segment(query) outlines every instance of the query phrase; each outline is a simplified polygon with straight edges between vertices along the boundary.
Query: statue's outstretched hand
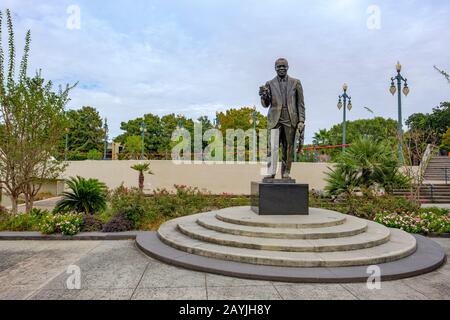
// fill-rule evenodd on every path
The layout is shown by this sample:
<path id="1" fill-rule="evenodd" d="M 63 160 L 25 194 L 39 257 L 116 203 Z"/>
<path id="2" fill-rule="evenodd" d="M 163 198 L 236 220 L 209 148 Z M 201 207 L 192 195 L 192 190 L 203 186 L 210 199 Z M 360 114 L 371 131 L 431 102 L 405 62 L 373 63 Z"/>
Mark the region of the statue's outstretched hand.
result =
<path id="1" fill-rule="evenodd" d="M 259 94 L 262 98 L 267 99 L 270 95 L 269 88 L 268 90 L 267 86 L 261 86 L 259 90 Z"/>

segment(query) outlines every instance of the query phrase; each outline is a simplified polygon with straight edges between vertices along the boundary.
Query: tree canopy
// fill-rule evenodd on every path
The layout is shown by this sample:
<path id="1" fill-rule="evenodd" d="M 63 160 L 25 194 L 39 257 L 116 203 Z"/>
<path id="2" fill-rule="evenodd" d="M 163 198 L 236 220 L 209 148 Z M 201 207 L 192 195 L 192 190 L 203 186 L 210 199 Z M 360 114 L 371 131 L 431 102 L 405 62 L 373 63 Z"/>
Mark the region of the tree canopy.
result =
<path id="1" fill-rule="evenodd" d="M 70 110 L 66 112 L 67 122 L 67 128 L 66 132 L 68 136 L 67 138 L 69 155 L 69 161 L 73 158 L 85 158 L 89 152 L 102 150 L 102 147 L 104 139 L 103 121 L 96 109 L 90 106 L 85 106 L 78 110 Z"/>
<path id="2" fill-rule="evenodd" d="M 217 112 L 217 118 L 219 122 L 221 131 L 225 134 L 227 129 L 243 129 L 244 131 L 253 128 L 252 117 L 252 113 L 255 112 L 255 109 L 251 107 L 243 107 L 238 109 L 234 108 L 229 109 L 224 112 Z M 259 112 L 256 112 L 257 124 L 257 129 L 262 129 L 267 128 L 267 119 L 264 115 Z"/>
<path id="3" fill-rule="evenodd" d="M 438 106 L 432 109 L 432 113 L 416 113 L 412 115 L 407 119 L 406 124 L 410 129 L 431 130 L 437 133 L 439 139 L 438 143 L 440 143 L 442 136 L 450 127 L 450 102 L 443 102 Z"/>

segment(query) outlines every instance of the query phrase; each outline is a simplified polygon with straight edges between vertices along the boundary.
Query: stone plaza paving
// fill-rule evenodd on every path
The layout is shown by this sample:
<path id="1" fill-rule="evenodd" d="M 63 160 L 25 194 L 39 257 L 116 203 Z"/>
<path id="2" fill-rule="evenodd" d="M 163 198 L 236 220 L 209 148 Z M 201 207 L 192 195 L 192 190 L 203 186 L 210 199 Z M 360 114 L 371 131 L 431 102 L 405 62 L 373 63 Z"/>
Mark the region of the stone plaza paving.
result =
<path id="1" fill-rule="evenodd" d="M 369 290 L 365 283 L 341 284 L 295 284 L 276 282 L 247 280 L 191 271 L 167 265 L 145 255 L 136 248 L 134 241 L 0 241 L 0 299 L 59 299 L 144 299 L 148 300 L 185 299 L 203 300 L 208 299 L 257 299 L 261 300 L 282 299 L 402 299 L 450 299 L 450 263 L 446 264 L 436 271 L 417 277 L 394 281 L 383 281 L 379 290 Z M 67 268 L 71 265 L 77 265 L 81 271 L 81 289 L 67 289 L 67 279 L 72 275 L 67 273 Z M 436 239 L 444 248 L 448 257 L 450 253 L 450 239 Z"/>

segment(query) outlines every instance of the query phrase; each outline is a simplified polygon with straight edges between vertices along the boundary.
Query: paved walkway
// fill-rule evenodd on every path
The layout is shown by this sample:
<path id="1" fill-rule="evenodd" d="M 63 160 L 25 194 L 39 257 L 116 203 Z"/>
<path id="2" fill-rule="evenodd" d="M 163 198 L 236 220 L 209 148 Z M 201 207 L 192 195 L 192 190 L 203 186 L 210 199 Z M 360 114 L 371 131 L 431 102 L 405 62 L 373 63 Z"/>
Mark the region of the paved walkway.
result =
<path id="1" fill-rule="evenodd" d="M 34 204 L 34 208 L 52 211 L 55 207 L 57 202 L 62 198 L 60 197 L 53 197 L 55 198 L 44 199 L 46 200 L 36 201 Z M 21 212 L 25 212 L 26 210 L 25 204 L 20 204 L 18 207 L 18 211 Z"/>
<path id="2" fill-rule="evenodd" d="M 423 204 L 420 206 L 426 208 L 433 207 L 437 207 L 441 208 L 450 209 L 450 204 Z"/>
<path id="3" fill-rule="evenodd" d="M 414 278 L 388 282 L 382 282 L 380 290 L 369 290 L 365 284 L 294 284 L 263 281 L 246 280 L 190 271 L 170 266 L 146 256 L 135 247 L 134 241 L 0 241 L 0 299 L 180 299 L 259 299 L 263 300 L 278 299 L 433 299 L 450 299 L 450 264 L 446 265 L 434 272 Z M 78 266 L 81 271 L 81 290 L 68 290 L 67 280 L 74 277 L 66 271 L 70 265 Z M 450 253 L 450 239 L 436 239 L 445 249 L 448 256 Z"/>

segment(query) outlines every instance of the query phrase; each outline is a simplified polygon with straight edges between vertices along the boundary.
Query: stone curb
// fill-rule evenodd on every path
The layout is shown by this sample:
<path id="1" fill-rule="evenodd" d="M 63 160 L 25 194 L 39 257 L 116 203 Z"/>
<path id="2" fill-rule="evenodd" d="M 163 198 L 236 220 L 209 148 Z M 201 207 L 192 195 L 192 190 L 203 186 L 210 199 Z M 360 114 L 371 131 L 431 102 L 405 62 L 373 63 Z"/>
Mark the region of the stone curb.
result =
<path id="1" fill-rule="evenodd" d="M 146 254 L 163 262 L 176 266 L 197 271 L 247 279 L 299 283 L 349 283 L 366 282 L 371 274 L 366 266 L 344 267 L 284 267 L 249 264 L 204 257 L 177 250 L 161 242 L 156 232 L 143 232 L 136 237 L 136 246 Z M 415 253 L 403 259 L 377 265 L 381 271 L 381 280 L 389 281 L 411 277 L 427 273 L 436 270 L 446 262 L 446 254 L 438 243 L 419 235 L 414 235 L 417 241 L 417 249 Z"/>
<path id="2" fill-rule="evenodd" d="M 137 235 L 142 232 L 136 231 L 131 231 L 129 232 L 108 233 L 96 232 L 92 232 L 80 233 L 74 236 L 52 235 L 46 235 L 39 232 L 0 232 L 0 240 L 40 240 L 69 240 L 67 241 L 82 240 L 90 241 L 99 240 L 136 240 Z"/>
<path id="3" fill-rule="evenodd" d="M 450 233 L 435 233 L 433 232 L 426 235 L 424 234 L 421 235 L 428 237 L 443 238 L 450 238 Z"/>

